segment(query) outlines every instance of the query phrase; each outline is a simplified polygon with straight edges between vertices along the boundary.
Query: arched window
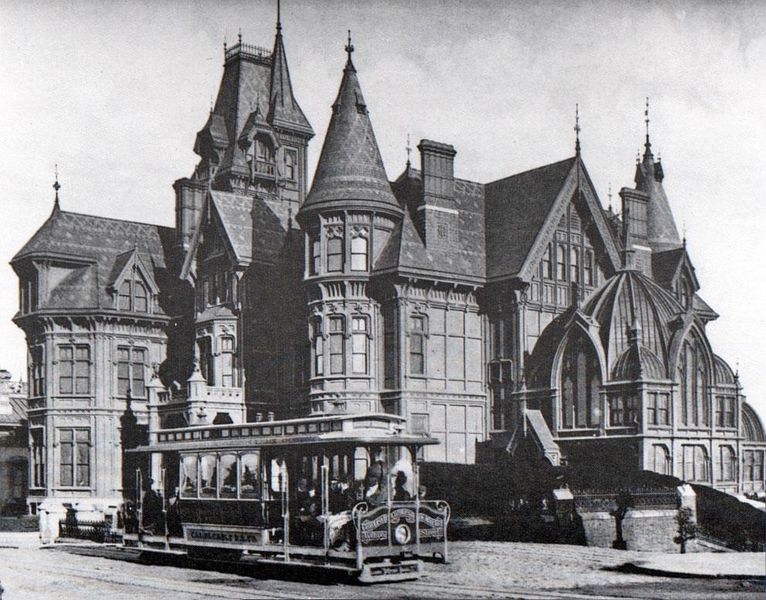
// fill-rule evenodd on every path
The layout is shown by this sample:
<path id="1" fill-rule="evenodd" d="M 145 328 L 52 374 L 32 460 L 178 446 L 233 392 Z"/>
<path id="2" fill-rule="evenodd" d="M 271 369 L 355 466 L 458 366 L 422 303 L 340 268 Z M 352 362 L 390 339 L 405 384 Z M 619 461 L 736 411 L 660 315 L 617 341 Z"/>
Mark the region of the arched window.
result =
<path id="1" fill-rule="evenodd" d="M 561 374 L 561 410 L 562 414 L 561 423 L 563 428 L 567 429 L 578 428 L 597 427 L 601 421 L 599 394 L 601 383 L 601 376 L 598 358 L 591 342 L 586 338 L 585 334 L 578 331 L 573 334 L 568 343 L 564 353 Z"/>
<path id="2" fill-rule="evenodd" d="M 559 244 L 557 252 L 557 276 L 559 281 L 566 281 L 566 258 L 567 250 L 565 244 Z"/>
<path id="3" fill-rule="evenodd" d="M 672 475 L 672 467 L 670 454 L 666 446 L 661 444 L 657 444 L 653 446 L 653 464 L 652 471 L 665 475 Z"/>
<path id="4" fill-rule="evenodd" d="M 137 312 L 147 312 L 148 308 L 147 291 L 145 286 L 140 282 L 136 281 L 134 285 L 134 300 L 135 298 L 134 310 Z"/>
<path id="5" fill-rule="evenodd" d="M 679 299 L 681 304 L 685 309 L 689 309 L 691 296 L 689 287 L 685 281 L 679 281 Z"/>
<path id="6" fill-rule="evenodd" d="M 720 451 L 718 470 L 718 481 L 734 481 L 736 478 L 736 458 L 734 450 L 729 446 L 721 446 Z"/>
<path id="7" fill-rule="evenodd" d="M 594 285 L 593 255 L 593 251 L 586 249 L 584 257 L 584 281 L 585 285 L 592 286 Z"/>
<path id="8" fill-rule="evenodd" d="M 366 374 L 368 370 L 368 322 L 366 317 L 353 317 L 352 322 L 352 372 L 358 374 Z"/>
<path id="9" fill-rule="evenodd" d="M 704 446 L 694 445 L 686 445 L 682 447 L 683 449 L 683 479 L 690 482 L 701 481 L 709 481 L 708 455 Z"/>
<path id="10" fill-rule="evenodd" d="M 368 253 L 368 238 L 358 235 L 352 238 L 351 243 L 351 267 L 352 271 L 367 271 Z"/>
<path id="11" fill-rule="evenodd" d="M 579 248 L 573 247 L 571 249 L 571 281 L 575 282 L 580 283 L 580 252 Z"/>
<path id="12" fill-rule="evenodd" d="M 551 252 L 551 245 L 549 244 L 545 252 L 543 259 L 543 277 L 547 279 L 553 279 L 553 264 Z"/>
<path id="13" fill-rule="evenodd" d="M 335 236 L 327 239 L 327 272 L 338 272 L 343 270 L 343 238 Z"/>
<path id="14" fill-rule="evenodd" d="M 119 291 L 119 310 L 131 311 L 132 307 L 132 281 L 124 281 L 121 285 Z"/>
<path id="15" fill-rule="evenodd" d="M 707 398 L 707 369 L 701 343 L 695 335 L 684 342 L 679 358 L 677 376 L 678 378 L 682 421 L 683 425 L 700 426 L 710 426 L 710 411 Z"/>
<path id="16" fill-rule="evenodd" d="M 134 273 L 133 279 L 127 279 L 120 284 L 118 292 L 117 303 L 117 308 L 122 311 L 149 312 L 151 296 L 146 286 L 137 273 Z"/>

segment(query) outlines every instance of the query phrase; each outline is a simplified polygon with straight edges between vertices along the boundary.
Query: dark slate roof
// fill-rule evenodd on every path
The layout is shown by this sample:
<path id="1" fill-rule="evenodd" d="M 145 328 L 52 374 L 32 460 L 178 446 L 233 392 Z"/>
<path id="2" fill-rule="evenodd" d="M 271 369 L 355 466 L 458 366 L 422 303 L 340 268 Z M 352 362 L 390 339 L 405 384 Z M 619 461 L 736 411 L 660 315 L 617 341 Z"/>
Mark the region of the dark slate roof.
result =
<path id="1" fill-rule="evenodd" d="M 683 260 L 685 249 L 682 247 L 665 251 L 657 252 L 653 252 L 651 257 L 653 278 L 663 287 L 670 288 L 673 280 Z"/>
<path id="2" fill-rule="evenodd" d="M 70 272 L 50 290 L 49 298 L 43 302 L 41 308 L 79 308 L 112 307 L 112 297 L 106 290 L 119 261 L 136 249 L 143 264 L 147 267 L 156 284 L 160 287 L 172 276 L 169 272 L 175 240 L 174 229 L 161 226 L 69 212 L 55 208 L 49 218 L 14 257 L 11 262 L 16 263 L 26 258 L 40 257 L 59 259 L 72 265 Z"/>
<path id="3" fill-rule="evenodd" d="M 696 293 L 693 296 L 692 307 L 694 311 L 700 313 L 704 316 L 714 319 L 718 318 L 718 313 L 705 301 Z"/>
<path id="4" fill-rule="evenodd" d="M 344 69 L 342 81 L 333 108 L 333 112 L 315 174 L 311 189 L 301 210 L 319 207 L 327 208 L 336 207 L 352 208 L 356 206 L 368 209 L 384 209 L 399 214 L 401 210 L 387 178 L 355 67 L 349 58 Z"/>
<path id="5" fill-rule="evenodd" d="M 314 132 L 305 115 L 298 104 L 293 94 L 282 34 L 280 25 L 278 25 L 274 48 L 272 55 L 271 85 L 268 120 L 271 124 L 277 127 L 287 127 L 300 130 L 309 135 L 313 136 Z"/>
<path id="6" fill-rule="evenodd" d="M 517 275 L 521 268 L 565 181 L 576 161 L 576 156 L 561 161 L 489 183 L 485 185 L 486 221 L 486 248 L 487 264 L 486 273 L 488 278 Z"/>
<path id="7" fill-rule="evenodd" d="M 210 195 L 214 209 L 219 217 L 224 233 L 237 262 L 249 263 L 252 258 L 253 231 L 251 214 L 253 206 L 253 197 L 234 193 L 211 190 Z"/>
<path id="8" fill-rule="evenodd" d="M 401 271 L 414 272 L 422 275 L 476 282 L 485 279 L 484 185 L 478 183 L 456 178 L 454 186 L 454 199 L 459 221 L 457 229 L 454 233 L 457 237 L 450 252 L 435 252 L 427 248 L 411 216 L 422 193 L 422 181 L 420 171 L 410 168 L 392 185 L 400 202 L 407 207 L 400 226 L 395 230 L 375 265 L 377 272 L 395 268 Z"/>
<path id="9" fill-rule="evenodd" d="M 662 184 L 662 168 L 659 162 L 655 163 L 647 138 L 646 150 L 642 162 L 637 165 L 635 181 L 637 189 L 646 193 L 650 196 L 650 205 L 647 216 L 647 231 L 649 246 L 655 251 L 661 251 L 679 246 L 681 241 L 665 191 Z"/>
<path id="10" fill-rule="evenodd" d="M 0 426 L 20 426 L 27 418 L 27 402 L 25 397 L 15 394 L 9 394 L 7 397 L 9 403 L 10 413 L 0 412 Z"/>
<path id="11" fill-rule="evenodd" d="M 284 243 L 285 231 L 277 217 L 263 198 L 221 191 L 211 191 L 210 195 L 216 212 L 224 229 L 224 234 L 233 252 L 236 262 L 246 265 L 253 261 L 272 263 L 276 261 Z"/>

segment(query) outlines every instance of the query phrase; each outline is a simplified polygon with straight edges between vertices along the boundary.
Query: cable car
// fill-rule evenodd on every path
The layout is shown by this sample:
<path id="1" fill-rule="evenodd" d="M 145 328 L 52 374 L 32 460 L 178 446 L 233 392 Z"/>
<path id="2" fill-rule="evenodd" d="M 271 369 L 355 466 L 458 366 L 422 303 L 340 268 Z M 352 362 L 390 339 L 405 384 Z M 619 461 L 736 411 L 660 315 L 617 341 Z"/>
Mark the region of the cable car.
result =
<path id="1" fill-rule="evenodd" d="M 126 506 L 124 544 L 147 553 L 168 553 L 269 565 L 282 564 L 344 571 L 364 583 L 415 579 L 421 574 L 423 559 L 447 561 L 447 529 L 451 509 L 445 501 L 428 499 L 419 481 L 419 464 L 423 446 L 438 443 L 433 437 L 406 433 L 404 419 L 394 415 L 369 413 L 321 416 L 296 419 L 236 424 L 195 426 L 151 432 L 149 444 L 131 451 L 145 455 L 144 467 L 136 471 L 136 503 Z"/>

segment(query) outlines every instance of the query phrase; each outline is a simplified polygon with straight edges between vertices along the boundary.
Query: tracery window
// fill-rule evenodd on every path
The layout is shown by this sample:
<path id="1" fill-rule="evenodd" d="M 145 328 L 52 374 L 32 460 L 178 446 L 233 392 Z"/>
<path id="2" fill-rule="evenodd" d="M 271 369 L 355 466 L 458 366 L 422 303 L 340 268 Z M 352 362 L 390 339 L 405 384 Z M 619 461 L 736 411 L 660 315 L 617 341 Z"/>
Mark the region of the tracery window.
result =
<path id="1" fill-rule="evenodd" d="M 596 427 L 601 423 L 601 415 L 599 397 L 599 392 L 601 385 L 601 377 L 599 360 L 591 342 L 585 337 L 584 333 L 577 331 L 571 336 L 564 353 L 561 374 L 561 399 L 562 425 L 564 429 Z"/>

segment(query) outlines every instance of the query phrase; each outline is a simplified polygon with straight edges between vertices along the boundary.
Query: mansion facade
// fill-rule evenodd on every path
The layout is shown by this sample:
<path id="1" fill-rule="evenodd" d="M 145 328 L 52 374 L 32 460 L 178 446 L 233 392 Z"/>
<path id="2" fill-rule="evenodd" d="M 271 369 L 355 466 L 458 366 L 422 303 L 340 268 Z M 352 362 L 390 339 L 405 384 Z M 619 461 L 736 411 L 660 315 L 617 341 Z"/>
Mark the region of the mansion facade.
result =
<path id="1" fill-rule="evenodd" d="M 648 134 L 633 186 L 621 189 L 621 217 L 602 207 L 578 148 L 573 157 L 485 184 L 454 177 L 455 147 L 422 139 L 418 169 L 408 161 L 396 180 L 388 181 L 349 44 L 346 62 L 313 182 L 307 185 L 308 147 L 314 133 L 293 92 L 280 22 L 272 50 L 240 43 L 225 49 L 223 76 L 216 101 L 194 144 L 199 162 L 191 175 L 175 181 L 175 228 L 62 211 L 57 195 L 50 217 L 11 261 L 20 281 L 20 308 L 14 320 L 27 336 L 29 363 L 30 506 L 48 499 L 114 504 L 132 492 L 134 464 L 125 450 L 145 442 L 149 430 L 343 412 L 383 412 L 405 416 L 410 431 L 428 433 L 442 442 L 426 449 L 425 461 L 470 463 L 496 452 L 513 454 L 527 440 L 552 464 L 610 460 L 735 492 L 764 491 L 764 427 L 746 401 L 736 373 L 712 350 L 704 329 L 718 315 L 701 299 L 694 266 L 677 229 L 663 188 L 664 168 L 653 155 Z"/>

